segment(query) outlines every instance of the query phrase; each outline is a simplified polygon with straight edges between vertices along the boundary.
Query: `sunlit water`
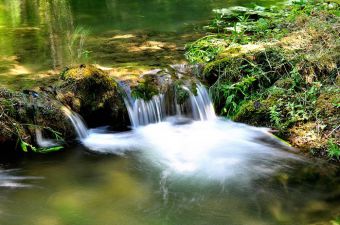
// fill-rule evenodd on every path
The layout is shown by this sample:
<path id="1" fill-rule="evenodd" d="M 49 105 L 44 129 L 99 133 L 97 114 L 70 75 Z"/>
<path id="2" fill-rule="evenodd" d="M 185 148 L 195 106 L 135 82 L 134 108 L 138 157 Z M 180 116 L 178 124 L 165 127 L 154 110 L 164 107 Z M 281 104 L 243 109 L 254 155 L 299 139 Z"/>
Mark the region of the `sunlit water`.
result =
<path id="1" fill-rule="evenodd" d="M 329 222 L 340 213 L 340 173 L 338 167 L 320 165 L 292 152 L 268 133 L 268 129 L 256 128 L 216 118 L 208 121 L 195 121 L 162 117 L 160 123 L 137 127 L 127 133 L 114 133 L 102 128 L 86 130 L 77 119 L 72 122 L 79 127 L 82 146 L 55 155 L 31 159 L 25 159 L 12 165 L 7 163 L 0 171 L 0 224 L 9 225 L 33 224 L 38 225 L 80 225 L 107 224 L 132 225 L 136 224 L 175 225 L 274 225 L 279 224 L 296 225 Z M 115 1 L 111 0 L 93 1 L 60 0 L 42 1 L 0 0 L 0 48 L 1 66 L 15 63 L 14 74 L 30 74 L 36 71 L 64 66 L 72 59 L 83 57 L 86 49 L 85 36 L 96 38 L 106 33 L 127 34 L 138 32 L 175 32 L 174 37 L 182 32 L 193 32 L 194 25 L 211 17 L 211 9 L 239 5 L 249 5 L 250 1 L 230 1 L 226 0 L 206 1 Z M 274 4 L 272 1 L 253 1 L 259 5 Z M 94 53 L 91 59 L 99 64 L 103 62 Z M 112 61 L 113 52 L 111 52 L 107 61 Z M 4 71 L 8 74 L 5 67 L 0 67 L 0 73 Z M 98 47 L 97 52 L 106 50 Z"/>
<path id="2" fill-rule="evenodd" d="M 256 4 L 264 6 L 278 4 L 285 1 L 269 1 L 255 0 L 251 2 L 244 0 L 233 1 L 227 0 L 180 0 L 147 0 L 143 1 L 137 0 L 128 0 L 122 1 L 112 0 L 0 0 L 0 79 L 10 79 L 10 75 L 32 75 L 38 72 L 53 69 L 60 69 L 71 64 L 90 62 L 108 66 L 115 66 L 120 63 L 135 64 L 142 67 L 151 64 L 159 64 L 160 58 L 170 60 L 172 56 L 168 53 L 164 55 L 162 46 L 166 45 L 165 49 L 173 46 L 183 49 L 186 41 L 180 41 L 185 36 L 191 36 L 195 31 L 196 27 L 204 26 L 198 23 L 205 21 L 213 17 L 212 9 L 240 5 L 246 6 Z M 152 49 L 148 41 L 152 41 L 157 48 Z M 35 75 L 37 80 L 42 78 Z M 146 54 L 148 59 L 144 59 Z"/>

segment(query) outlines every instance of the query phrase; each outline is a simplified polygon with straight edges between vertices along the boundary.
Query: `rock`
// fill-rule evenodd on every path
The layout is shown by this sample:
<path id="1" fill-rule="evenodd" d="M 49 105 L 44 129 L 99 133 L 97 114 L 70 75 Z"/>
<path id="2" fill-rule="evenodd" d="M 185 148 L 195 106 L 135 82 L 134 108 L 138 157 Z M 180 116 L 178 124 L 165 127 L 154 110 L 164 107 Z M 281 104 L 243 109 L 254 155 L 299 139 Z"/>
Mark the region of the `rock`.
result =
<path id="1" fill-rule="evenodd" d="M 44 93 L 38 93 L 34 91 L 25 90 L 24 92 L 15 92 L 4 89 L 0 89 L 0 107 L 1 111 L 0 120 L 0 143 L 2 150 L 7 151 L 1 153 L 7 153 L 20 146 L 20 142 L 24 142 L 33 146 L 37 146 L 37 142 L 35 134 L 36 129 L 40 129 L 44 137 L 54 139 L 57 137 L 63 139 L 66 141 L 74 140 L 75 134 L 72 126 L 64 114 L 61 109 L 62 105 L 52 97 Z"/>
<path id="2" fill-rule="evenodd" d="M 56 98 L 64 104 L 69 106 L 72 110 L 78 113 L 83 117 L 90 127 L 96 127 L 105 125 L 109 125 L 116 130 L 126 130 L 128 125 L 130 124 L 128 114 L 122 97 L 124 93 L 120 88 L 117 81 L 110 77 L 108 73 L 92 65 L 81 65 L 78 67 L 68 69 L 62 73 L 61 77 L 63 81 L 56 89 L 57 94 Z"/>

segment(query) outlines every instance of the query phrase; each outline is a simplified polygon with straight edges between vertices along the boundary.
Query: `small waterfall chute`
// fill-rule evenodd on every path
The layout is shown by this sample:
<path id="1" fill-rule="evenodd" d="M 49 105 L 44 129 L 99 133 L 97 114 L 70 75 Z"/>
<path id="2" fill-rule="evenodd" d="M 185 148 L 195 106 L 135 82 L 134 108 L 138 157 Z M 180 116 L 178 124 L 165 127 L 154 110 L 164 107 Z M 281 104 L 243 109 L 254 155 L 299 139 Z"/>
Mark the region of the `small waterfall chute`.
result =
<path id="1" fill-rule="evenodd" d="M 77 134 L 79 139 L 84 139 L 88 137 L 88 129 L 80 115 L 74 112 L 68 108 L 64 106 L 61 109 L 69 119 L 73 126 Z"/>
<path id="2" fill-rule="evenodd" d="M 59 146 L 60 143 L 56 140 L 50 139 L 45 138 L 42 133 L 42 130 L 40 128 L 36 128 L 35 130 L 36 136 L 36 141 L 39 147 L 44 148 L 48 148 L 56 146 Z"/>
<path id="3" fill-rule="evenodd" d="M 185 117 L 194 120 L 211 120 L 216 119 L 215 112 L 207 90 L 202 84 L 197 84 L 195 94 L 186 86 L 179 87 L 184 91 L 188 93 L 188 98 L 183 102 L 178 102 L 177 97 L 178 94 L 175 88 L 168 88 L 168 91 L 154 96 L 149 100 L 145 100 L 140 98 L 135 99 L 131 97 L 131 92 L 128 88 L 126 92 L 126 96 L 124 99 L 129 115 L 131 123 L 134 128 L 141 126 L 164 121 L 169 117 Z"/>
<path id="4" fill-rule="evenodd" d="M 161 86 L 159 93 L 145 99 L 133 97 L 142 96 L 147 89 L 138 90 L 140 95 L 133 95 L 129 85 L 120 84 L 125 91 L 124 99 L 133 128 L 130 132 L 114 133 L 107 130 L 88 130 L 82 121 L 80 116 L 65 108 L 66 113 L 74 126 L 84 146 L 95 152 L 121 155 L 129 151 L 140 151 L 142 159 L 166 172 L 163 182 L 173 175 L 189 176 L 222 181 L 233 179 L 246 181 L 268 175 L 280 169 L 285 168 L 287 160 L 298 161 L 302 158 L 286 151 L 289 147 L 276 139 L 269 133 L 269 129 L 257 128 L 216 117 L 213 105 L 206 88 L 197 81 L 189 80 L 170 82 L 166 81 L 167 87 Z M 159 79 L 157 75 L 150 79 Z M 166 75 L 160 78 L 169 79 Z M 156 85 L 163 85 L 155 81 Z M 183 76 L 185 71 L 182 67 Z"/>

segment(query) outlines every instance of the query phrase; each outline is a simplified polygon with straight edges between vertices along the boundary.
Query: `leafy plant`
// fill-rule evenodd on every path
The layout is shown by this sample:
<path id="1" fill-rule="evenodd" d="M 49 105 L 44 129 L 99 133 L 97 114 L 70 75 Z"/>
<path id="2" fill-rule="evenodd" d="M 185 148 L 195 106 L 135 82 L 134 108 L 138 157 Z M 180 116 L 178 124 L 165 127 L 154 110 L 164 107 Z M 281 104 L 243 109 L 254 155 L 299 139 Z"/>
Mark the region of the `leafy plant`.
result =
<path id="1" fill-rule="evenodd" d="M 228 44 L 225 37 L 218 35 L 211 35 L 202 38 L 198 40 L 193 43 L 186 46 L 187 52 L 186 50 L 185 56 L 188 61 L 192 63 L 200 63 L 209 62 L 215 59 L 218 54 L 223 51 Z"/>
<path id="2" fill-rule="evenodd" d="M 21 139 L 20 140 L 20 144 L 22 151 L 27 152 L 30 150 L 37 153 L 41 153 L 44 154 L 58 151 L 64 148 L 63 146 L 59 146 L 47 147 L 39 148 L 32 145 L 26 142 Z"/>
<path id="3" fill-rule="evenodd" d="M 232 84 L 228 83 L 223 83 L 216 86 L 218 94 L 223 94 L 223 95 L 225 99 L 225 104 L 223 108 L 223 113 L 228 116 L 230 116 L 234 115 L 241 104 L 242 101 L 250 95 L 249 91 L 251 86 L 257 79 L 253 76 L 248 76 L 250 77 L 245 77 L 243 78 L 238 82 Z"/>
<path id="4" fill-rule="evenodd" d="M 67 35 L 67 47 L 70 58 L 73 62 L 71 63 L 86 63 L 89 58 L 91 51 L 84 49 L 84 45 L 87 37 L 90 33 L 88 29 L 84 28 L 85 27 L 78 26 L 73 32 L 69 32 Z"/>
<path id="5" fill-rule="evenodd" d="M 36 147 L 31 144 L 30 144 L 23 139 L 20 134 L 18 126 L 16 124 L 16 133 L 18 137 L 18 141 L 23 152 L 27 152 L 32 151 L 32 152 L 45 154 L 48 153 L 59 151 L 64 148 L 63 146 L 59 146 L 43 147 Z M 57 141 L 64 141 L 61 135 L 63 135 L 62 134 L 48 127 L 44 129 L 46 129 L 50 131 L 54 136 Z M 32 126 L 36 128 L 37 126 L 29 124 L 21 124 L 23 125 Z"/>
<path id="6" fill-rule="evenodd" d="M 277 105 L 274 105 L 269 108 L 270 110 L 270 116 L 271 122 L 275 124 L 276 127 L 281 127 L 281 114 L 279 109 Z"/>
<path id="7" fill-rule="evenodd" d="M 328 146 L 327 153 L 329 158 L 332 159 L 340 160 L 340 148 L 338 144 L 336 143 L 334 139 L 329 139 L 328 142 Z"/>

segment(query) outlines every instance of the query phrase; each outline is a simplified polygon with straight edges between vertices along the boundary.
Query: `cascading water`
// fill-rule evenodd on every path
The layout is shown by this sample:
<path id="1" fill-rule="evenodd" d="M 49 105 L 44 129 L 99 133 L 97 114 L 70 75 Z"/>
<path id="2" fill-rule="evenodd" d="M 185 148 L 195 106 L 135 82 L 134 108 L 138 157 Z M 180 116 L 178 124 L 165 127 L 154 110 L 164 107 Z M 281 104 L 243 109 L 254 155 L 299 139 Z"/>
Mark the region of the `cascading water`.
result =
<path id="1" fill-rule="evenodd" d="M 78 136 L 78 138 L 82 140 L 88 137 L 88 129 L 80 115 L 72 111 L 66 107 L 62 107 L 62 110 L 69 119 L 71 122 Z"/>
<path id="2" fill-rule="evenodd" d="M 146 101 L 142 99 L 140 99 L 132 100 L 131 97 L 129 101 L 126 97 L 125 101 L 126 107 L 127 107 L 131 123 L 134 128 L 138 127 L 138 126 L 161 122 L 165 117 L 164 97 L 163 93 L 159 95 L 153 97 L 150 101 Z"/>
<path id="3" fill-rule="evenodd" d="M 125 91 L 127 95 L 124 100 L 128 111 L 131 123 L 134 128 L 144 125 L 155 123 L 159 123 L 172 116 L 181 117 L 186 117 L 195 120 L 202 120 L 200 121 L 216 119 L 216 117 L 214 109 L 208 93 L 206 89 L 202 84 L 198 84 L 196 90 L 197 94 L 195 96 L 192 92 L 188 87 L 183 86 L 181 87 L 184 91 L 188 92 L 189 96 L 187 100 L 182 104 L 177 103 L 176 97 L 169 100 L 167 93 L 153 96 L 151 100 L 147 101 L 142 99 L 133 99 L 131 96 L 130 90 Z M 169 108 L 173 108 L 175 110 L 166 110 Z"/>
<path id="4" fill-rule="evenodd" d="M 190 89 L 184 86 L 182 88 L 189 92 L 190 97 L 190 101 L 193 113 L 193 118 L 197 120 L 211 120 L 216 119 L 216 116 L 214 108 L 208 93 L 206 89 L 203 85 L 199 84 L 197 87 L 197 95 L 195 96 L 190 90 Z"/>
<path id="5" fill-rule="evenodd" d="M 168 102 L 169 95 L 163 94 L 154 97 L 149 101 L 138 99 L 134 100 L 129 93 L 125 100 L 133 127 L 132 131 L 120 133 L 110 133 L 102 129 L 90 130 L 87 138 L 81 140 L 88 149 L 102 153 L 123 154 L 128 151 L 138 151 L 141 158 L 147 163 L 161 168 L 162 174 L 167 173 L 167 179 L 173 175 L 196 177 L 221 181 L 233 179 L 242 180 L 247 180 L 267 175 L 287 165 L 282 161 L 291 160 L 302 160 L 297 155 L 286 151 L 289 147 L 282 143 L 269 133 L 269 129 L 252 127 L 216 117 L 212 104 L 207 91 L 203 85 L 197 85 L 197 92 L 196 96 L 189 88 L 182 87 L 189 95 L 186 101 L 180 104 L 174 99 Z"/>

